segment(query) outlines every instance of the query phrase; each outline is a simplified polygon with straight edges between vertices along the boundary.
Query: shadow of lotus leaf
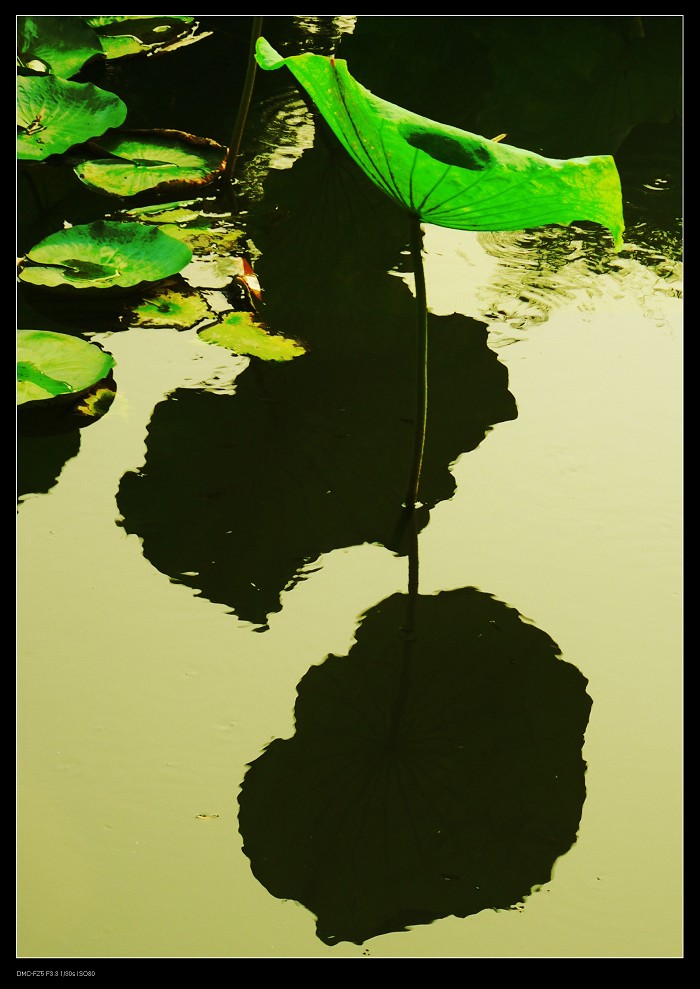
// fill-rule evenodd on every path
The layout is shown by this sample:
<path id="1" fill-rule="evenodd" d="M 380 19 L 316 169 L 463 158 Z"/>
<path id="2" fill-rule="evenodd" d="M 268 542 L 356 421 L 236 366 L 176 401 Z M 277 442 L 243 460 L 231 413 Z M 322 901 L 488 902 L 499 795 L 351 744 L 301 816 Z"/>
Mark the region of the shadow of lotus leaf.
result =
<path id="1" fill-rule="evenodd" d="M 396 594 L 366 612 L 347 657 L 328 656 L 321 665 L 312 667 L 299 683 L 294 737 L 274 740 L 248 769 L 239 796 L 239 826 L 254 875 L 276 897 L 297 900 L 317 916 L 317 936 L 329 945 L 343 940 L 360 944 L 370 938 L 449 916 L 466 917 L 485 909 L 510 909 L 551 878 L 554 862 L 575 842 L 585 796 L 583 742 L 591 704 L 581 672 L 561 659 L 556 643 L 511 608 L 472 587 L 416 598 L 415 634 L 406 633 L 408 596 Z"/>

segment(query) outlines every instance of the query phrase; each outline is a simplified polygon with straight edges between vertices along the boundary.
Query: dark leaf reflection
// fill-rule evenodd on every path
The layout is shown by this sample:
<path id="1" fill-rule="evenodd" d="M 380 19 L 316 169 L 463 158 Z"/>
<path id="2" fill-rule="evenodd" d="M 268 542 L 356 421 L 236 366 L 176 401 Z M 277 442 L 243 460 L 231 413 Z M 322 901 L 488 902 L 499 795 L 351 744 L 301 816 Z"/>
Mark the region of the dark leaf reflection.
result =
<path id="1" fill-rule="evenodd" d="M 298 900 L 317 917 L 317 936 L 329 945 L 343 940 L 360 944 L 371 937 L 450 916 L 465 917 L 486 909 L 510 909 L 551 877 L 553 864 L 575 841 L 585 795 L 582 746 L 591 704 L 582 674 L 560 658 L 558 647 L 547 635 L 521 618 L 517 611 L 471 587 L 426 596 L 394 595 L 366 612 L 347 657 L 328 656 L 323 664 L 312 667 L 299 683 L 294 737 L 273 741 L 247 771 L 240 795 L 239 827 L 254 876 L 276 897 Z M 407 631 L 409 603 L 415 614 L 414 634 Z"/>
<path id="2" fill-rule="evenodd" d="M 68 461 L 77 455 L 80 448 L 80 432 L 77 427 L 61 433 L 44 433 L 23 429 L 20 423 L 17 447 L 17 495 L 19 502 L 28 495 L 48 492 L 56 483 L 63 468 Z"/>
<path id="3" fill-rule="evenodd" d="M 285 204 L 285 218 L 261 219 L 255 241 L 264 248 L 258 266 L 267 303 L 262 317 L 273 330 L 308 343 L 308 353 L 286 364 L 266 364 L 255 359 L 239 378 L 233 396 L 180 389 L 155 409 L 149 428 L 146 463 L 141 471 L 123 476 L 117 501 L 127 530 L 142 537 L 144 554 L 160 571 L 194 588 L 210 600 L 226 604 L 242 620 L 261 625 L 281 607 L 280 594 L 312 560 L 337 548 L 375 542 L 397 551 L 395 535 L 407 489 L 415 412 L 416 347 L 414 299 L 402 281 L 386 272 L 401 256 L 409 227 L 391 203 L 377 200 L 367 181 L 367 196 L 350 195 L 346 183 L 357 178 L 343 163 L 335 169 L 331 154 L 321 141 L 291 170 L 271 177 L 272 191 Z M 426 524 L 429 508 L 454 494 L 455 483 L 449 467 L 459 455 L 477 447 L 493 424 L 517 417 L 515 402 L 507 387 L 507 372 L 488 345 L 485 325 L 455 313 L 448 317 L 430 316 L 430 407 L 420 525 Z"/>

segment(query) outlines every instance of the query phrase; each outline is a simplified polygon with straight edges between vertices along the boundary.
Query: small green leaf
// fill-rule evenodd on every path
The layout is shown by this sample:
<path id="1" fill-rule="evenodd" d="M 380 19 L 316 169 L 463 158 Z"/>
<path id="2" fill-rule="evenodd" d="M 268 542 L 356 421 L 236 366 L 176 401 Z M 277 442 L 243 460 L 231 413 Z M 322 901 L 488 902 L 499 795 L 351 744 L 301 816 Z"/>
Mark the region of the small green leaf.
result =
<path id="1" fill-rule="evenodd" d="M 82 401 L 75 407 L 75 411 L 81 415 L 91 419 L 98 419 L 105 415 L 113 403 L 116 396 L 114 389 L 103 387 L 99 387 L 93 391 L 89 391 L 84 397 Z"/>
<path id="2" fill-rule="evenodd" d="M 248 312 L 232 312 L 226 314 L 219 323 L 202 329 L 198 335 L 206 342 L 215 344 L 230 350 L 238 355 L 253 356 L 263 360 L 280 362 L 290 360 L 306 352 L 305 347 L 298 341 L 271 334 Z"/>
<path id="3" fill-rule="evenodd" d="M 385 193 L 424 222 L 457 229 L 478 230 L 519 230 L 551 224 L 567 225 L 576 221 L 592 221 L 610 229 L 616 249 L 621 247 L 624 228 L 620 180 L 613 157 L 605 155 L 556 160 L 430 120 L 374 96 L 350 75 L 346 61 L 308 53 L 282 58 L 264 38 L 257 39 L 256 59 L 262 69 L 274 70 L 286 65 L 310 96 L 338 139 L 366 175 Z"/>
<path id="4" fill-rule="evenodd" d="M 49 400 L 61 395 L 82 393 L 104 378 L 115 365 L 115 359 L 96 345 L 70 335 L 51 331 L 19 330 L 17 336 L 17 405 L 27 402 Z"/>
<path id="5" fill-rule="evenodd" d="M 172 290 L 167 290 L 157 295 L 151 295 L 133 309 L 133 317 L 131 321 L 134 325 L 146 327 L 175 327 L 179 329 L 189 329 L 206 319 L 212 319 L 215 313 L 198 292 L 185 293 Z"/>

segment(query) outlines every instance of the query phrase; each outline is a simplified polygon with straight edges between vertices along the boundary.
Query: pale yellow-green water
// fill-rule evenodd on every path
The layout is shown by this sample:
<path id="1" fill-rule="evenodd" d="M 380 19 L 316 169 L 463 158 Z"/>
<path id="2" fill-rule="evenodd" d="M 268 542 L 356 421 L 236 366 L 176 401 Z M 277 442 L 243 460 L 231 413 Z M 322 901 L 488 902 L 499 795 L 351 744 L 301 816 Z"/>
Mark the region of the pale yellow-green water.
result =
<path id="1" fill-rule="evenodd" d="M 595 295 L 572 297 L 520 335 L 494 319 L 489 342 L 506 366 L 519 417 L 495 426 L 480 446 L 453 465 L 457 494 L 437 507 L 419 540 L 421 592 L 473 585 L 509 604 L 558 642 L 564 659 L 584 673 L 593 703 L 584 746 L 587 791 L 578 840 L 556 864 L 552 880 L 517 909 L 442 920 L 358 944 L 324 945 L 314 934 L 314 917 L 298 903 L 276 899 L 253 877 L 237 829 L 237 793 L 246 768 L 273 738 L 292 736 L 296 684 L 311 665 L 350 648 L 359 614 L 406 584 L 406 562 L 378 545 L 343 548 L 322 558 L 320 568 L 283 596 L 283 607 L 263 634 L 156 570 L 142 555 L 140 540 L 117 526 L 116 490 L 122 474 L 143 464 L 145 429 L 154 405 L 174 387 L 216 380 L 220 391 L 232 387 L 243 362 L 182 333 L 135 331 L 100 338 L 119 362 L 119 393 L 111 413 L 82 433 L 80 450 L 48 494 L 26 497 L 18 515 L 18 957 L 96 958 L 115 957 L 678 957 L 682 955 L 681 404 L 681 301 L 652 271 L 631 267 L 641 291 L 626 295 L 619 281 L 599 279 Z M 430 306 L 436 313 L 470 312 L 475 293 L 454 274 L 455 258 L 470 258 L 483 285 L 496 264 L 474 235 L 426 229 L 426 270 Z"/>

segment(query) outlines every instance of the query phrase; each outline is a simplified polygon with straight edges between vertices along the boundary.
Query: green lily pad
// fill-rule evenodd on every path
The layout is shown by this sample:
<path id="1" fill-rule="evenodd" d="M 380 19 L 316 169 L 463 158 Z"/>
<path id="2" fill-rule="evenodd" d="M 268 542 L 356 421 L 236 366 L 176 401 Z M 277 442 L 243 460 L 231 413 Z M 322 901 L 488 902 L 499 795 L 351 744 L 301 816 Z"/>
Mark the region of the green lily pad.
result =
<path id="1" fill-rule="evenodd" d="M 113 357 L 96 345 L 70 335 L 51 331 L 19 330 L 17 334 L 17 390 L 16 399 L 18 406 L 30 402 L 52 400 L 61 396 L 75 396 L 87 391 L 107 375 L 116 363 Z"/>
<path id="2" fill-rule="evenodd" d="M 202 329 L 198 334 L 202 340 L 226 348 L 239 355 L 252 356 L 268 361 L 282 362 L 290 360 L 306 352 L 306 348 L 298 341 L 269 333 L 249 312 L 229 312 L 217 323 Z"/>
<path id="3" fill-rule="evenodd" d="M 198 292 L 186 292 L 168 289 L 160 293 L 151 295 L 133 308 L 131 322 L 134 325 L 146 327 L 174 327 L 180 329 L 189 329 L 206 319 L 215 318 L 215 312 Z"/>
<path id="4" fill-rule="evenodd" d="M 78 73 L 88 61 L 104 55 L 101 43 L 95 32 L 81 17 L 40 15 L 36 16 L 20 16 L 17 20 L 17 40 L 18 64 L 23 67 L 36 67 L 38 63 L 44 66 L 44 70 L 66 79 Z"/>
<path id="5" fill-rule="evenodd" d="M 195 18 L 191 16 L 179 15 L 156 16 L 152 15 L 104 15 L 84 18 L 88 25 L 94 29 L 99 37 L 107 58 L 111 60 L 146 53 L 165 50 L 186 43 L 191 43 L 209 35 L 211 31 L 193 35 L 191 31 L 196 30 Z"/>
<path id="6" fill-rule="evenodd" d="M 24 265 L 19 274 L 20 280 L 35 285 L 54 287 L 61 285 L 81 289 L 127 288 L 146 282 L 156 281 L 179 272 L 191 261 L 192 253 L 188 247 L 164 233 L 157 227 L 136 223 L 125 223 L 101 220 L 90 224 L 71 227 L 54 233 L 33 247 L 27 254 L 27 259 L 34 264 Z"/>
<path id="7" fill-rule="evenodd" d="M 567 225 L 576 221 L 593 221 L 609 229 L 617 249 L 621 247 L 624 227 L 620 180 L 613 157 L 605 155 L 555 160 L 431 120 L 376 97 L 351 76 L 345 60 L 308 53 L 282 58 L 264 38 L 258 38 L 256 52 L 257 64 L 269 71 L 286 65 L 311 98 L 343 146 L 363 171 L 384 193 L 425 222 L 456 229 L 477 230 L 519 230 L 551 224 Z"/>
<path id="8" fill-rule="evenodd" d="M 213 140 L 174 130 L 145 130 L 111 135 L 96 143 L 99 149 L 107 152 L 113 157 L 83 162 L 74 169 L 76 175 L 85 185 L 94 190 L 112 195 L 131 196 L 147 191 L 162 190 L 169 186 L 202 186 L 211 183 L 224 167 L 227 149 Z"/>
<path id="9" fill-rule="evenodd" d="M 53 154 L 61 154 L 73 146 L 84 142 L 122 124 L 127 116 L 127 107 L 119 97 L 90 83 L 78 83 L 49 75 L 17 78 L 17 157 L 21 160 L 42 160 Z"/>

